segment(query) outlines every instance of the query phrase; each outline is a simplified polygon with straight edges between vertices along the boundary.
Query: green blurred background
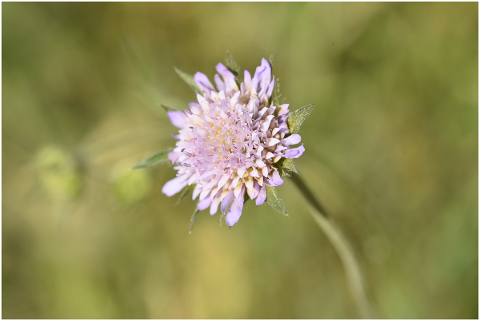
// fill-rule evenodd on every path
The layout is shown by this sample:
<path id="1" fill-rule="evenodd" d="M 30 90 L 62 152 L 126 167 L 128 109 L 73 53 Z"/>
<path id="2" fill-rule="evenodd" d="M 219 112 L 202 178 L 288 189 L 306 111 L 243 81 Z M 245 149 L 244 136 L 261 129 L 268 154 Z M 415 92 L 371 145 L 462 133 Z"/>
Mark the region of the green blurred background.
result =
<path id="1" fill-rule="evenodd" d="M 281 79 L 282 91 L 293 110 L 315 101 L 316 108 L 301 130 L 307 152 L 295 163 L 304 177 L 354 244 L 364 269 L 374 307 L 382 318 L 478 318 L 478 99 L 478 4 L 474 3 L 296 3 L 196 3 L 70 3 L 3 3 L 2 191 L 3 318 L 357 318 L 342 265 L 332 245 L 311 218 L 301 196 L 289 180 L 278 190 L 291 216 L 286 218 L 269 207 L 248 203 L 238 224 L 229 229 L 205 211 L 200 214 L 191 236 L 187 232 L 195 203 L 188 199 L 175 206 L 177 197 L 168 198 L 160 192 L 163 184 L 176 175 L 169 165 L 138 171 L 129 171 L 134 164 L 155 152 L 173 146 L 175 130 L 158 103 L 184 109 L 196 97 L 174 72 L 174 65 L 189 73 L 201 71 L 211 77 L 228 49 L 242 67 L 253 72 L 263 56 L 275 55 L 274 74 Z"/>

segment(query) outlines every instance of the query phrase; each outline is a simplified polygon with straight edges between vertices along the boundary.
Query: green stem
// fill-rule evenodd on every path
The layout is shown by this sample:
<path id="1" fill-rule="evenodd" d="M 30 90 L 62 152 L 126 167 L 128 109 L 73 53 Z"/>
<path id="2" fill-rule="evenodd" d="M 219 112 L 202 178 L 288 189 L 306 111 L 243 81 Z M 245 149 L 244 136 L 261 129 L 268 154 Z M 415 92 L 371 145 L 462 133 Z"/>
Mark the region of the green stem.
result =
<path id="1" fill-rule="evenodd" d="M 362 317 L 370 319 L 376 318 L 375 312 L 371 306 L 366 294 L 365 286 L 360 267 L 353 250 L 347 239 L 329 216 L 320 202 L 314 195 L 298 174 L 292 174 L 292 180 L 305 198 L 310 206 L 310 214 L 327 236 L 336 250 L 344 266 L 352 295 Z"/>

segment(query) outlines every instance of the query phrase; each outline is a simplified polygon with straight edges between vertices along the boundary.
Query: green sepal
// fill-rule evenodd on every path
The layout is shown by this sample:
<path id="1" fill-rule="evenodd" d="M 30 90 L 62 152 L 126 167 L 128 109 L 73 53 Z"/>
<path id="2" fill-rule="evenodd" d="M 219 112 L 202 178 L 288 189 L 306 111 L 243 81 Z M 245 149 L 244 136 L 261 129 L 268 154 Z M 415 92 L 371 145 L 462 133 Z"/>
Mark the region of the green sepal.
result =
<path id="1" fill-rule="evenodd" d="M 279 83 L 280 78 L 276 78 L 278 79 L 275 79 L 274 87 L 272 93 L 272 94 L 269 100 L 269 104 L 272 104 L 273 101 L 274 106 L 279 106 L 285 103 L 285 98 L 281 96 L 280 89 L 280 81 Z M 273 76 L 274 59 L 273 55 L 271 55 L 268 60 L 271 70 Z"/>
<path id="2" fill-rule="evenodd" d="M 235 77 L 236 82 L 238 87 L 240 88 L 240 85 L 243 81 L 243 75 L 242 75 L 240 66 L 236 63 L 231 54 L 227 51 L 226 61 L 225 59 L 227 69 L 233 73 Z"/>
<path id="3" fill-rule="evenodd" d="M 285 158 L 281 158 L 275 165 L 278 169 L 281 176 L 285 176 L 289 177 L 290 175 L 294 173 L 298 174 L 298 172 L 294 163 L 293 159 Z"/>
<path id="4" fill-rule="evenodd" d="M 195 91 L 199 92 L 202 96 L 203 94 L 203 93 L 194 80 L 194 77 L 191 75 L 186 73 L 175 67 L 176 68 L 174 68 L 176 72 L 180 77 L 183 80 Z"/>
<path id="5" fill-rule="evenodd" d="M 314 103 L 311 104 L 303 107 L 290 113 L 287 122 L 289 129 L 292 134 L 297 134 L 301 126 L 304 121 L 310 114 L 313 110 L 314 106 Z"/>
<path id="6" fill-rule="evenodd" d="M 279 199 L 275 187 L 267 186 L 266 185 L 266 189 L 267 195 L 266 202 L 270 205 L 276 210 L 286 216 L 288 216 L 288 214 L 284 205 L 281 199 Z"/>
<path id="7" fill-rule="evenodd" d="M 273 74 L 274 58 L 274 57 L 272 54 L 269 58 L 268 62 L 269 62 L 271 70 L 272 70 L 272 74 Z"/>
<path id="8" fill-rule="evenodd" d="M 194 185 L 188 185 L 183 188 L 179 197 L 175 205 L 181 204 L 179 203 L 188 195 L 193 192 L 194 188 Z"/>
<path id="9" fill-rule="evenodd" d="M 272 92 L 272 96 L 270 98 L 270 103 L 272 103 L 273 101 L 274 106 L 278 106 L 277 107 L 285 103 L 285 99 L 280 92 L 280 81 L 279 83 L 280 78 L 276 78 L 275 81 L 274 87 Z"/>
<path id="10" fill-rule="evenodd" d="M 220 211 L 219 218 L 220 216 L 219 221 L 220 221 L 220 225 L 221 227 L 225 219 L 226 215 L 227 214 Z"/>
<path id="11" fill-rule="evenodd" d="M 159 105 L 167 112 L 167 113 L 171 111 L 179 111 L 179 110 L 172 108 L 162 104 Z"/>
<path id="12" fill-rule="evenodd" d="M 197 217 L 200 211 L 198 208 L 196 208 L 190 220 L 189 234 L 191 234 L 193 227 L 197 219 Z"/>
<path id="13" fill-rule="evenodd" d="M 161 163 L 169 162 L 168 155 L 173 149 L 163 151 L 159 152 L 148 158 L 143 160 L 135 166 L 131 170 L 150 167 Z"/>

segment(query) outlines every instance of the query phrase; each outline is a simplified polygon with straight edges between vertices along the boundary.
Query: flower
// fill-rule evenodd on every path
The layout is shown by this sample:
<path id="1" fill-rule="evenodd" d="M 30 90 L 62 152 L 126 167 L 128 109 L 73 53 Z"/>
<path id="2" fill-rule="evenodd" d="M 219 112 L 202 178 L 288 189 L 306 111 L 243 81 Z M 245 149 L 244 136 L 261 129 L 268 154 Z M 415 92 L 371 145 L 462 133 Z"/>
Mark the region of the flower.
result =
<path id="1" fill-rule="evenodd" d="M 200 198 L 197 207 L 201 211 L 210 207 L 210 214 L 214 215 L 218 210 L 219 205 L 222 212 L 226 213 L 225 222 L 232 227 L 240 218 L 246 195 L 251 199 L 256 199 L 256 206 L 265 203 L 267 193 L 266 186 L 278 186 L 284 183 L 275 164 L 282 158 L 299 158 L 305 150 L 303 144 L 297 148 L 290 147 L 300 143 L 301 137 L 297 134 L 291 134 L 287 124 L 289 109 L 287 104 L 276 106 L 270 102 L 276 79 L 271 75 L 271 68 L 266 59 L 262 59 L 261 66 L 257 67 L 253 79 L 248 71 L 244 71 L 244 81 L 239 84 L 234 74 L 221 63 L 216 66 L 217 73 L 214 77 L 215 87 L 204 73 L 197 72 L 193 79 L 203 95 L 197 92 L 197 102 L 193 102 L 185 112 L 169 110 L 168 115 L 172 124 L 180 129 L 178 135 L 174 136 L 177 140 L 175 149 L 167 156 L 176 165 L 177 177 L 166 183 L 162 189 L 163 194 L 171 196 L 181 191 L 185 186 L 195 184 L 193 199 Z"/>

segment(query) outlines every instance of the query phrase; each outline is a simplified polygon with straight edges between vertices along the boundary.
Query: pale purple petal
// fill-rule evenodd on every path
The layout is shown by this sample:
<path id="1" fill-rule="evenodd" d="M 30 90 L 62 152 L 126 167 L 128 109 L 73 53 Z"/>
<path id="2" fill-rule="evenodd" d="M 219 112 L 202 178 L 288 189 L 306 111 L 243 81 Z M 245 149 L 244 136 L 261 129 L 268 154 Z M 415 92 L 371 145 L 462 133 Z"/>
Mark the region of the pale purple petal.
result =
<path id="1" fill-rule="evenodd" d="M 212 215 L 216 214 L 217 210 L 218 212 L 218 208 L 220 201 L 220 200 L 216 198 L 212 201 L 210 208 L 210 214 Z"/>
<path id="2" fill-rule="evenodd" d="M 210 91 L 214 91 L 214 87 L 213 86 L 206 75 L 200 72 L 196 72 L 194 76 L 194 80 L 199 87 L 204 92 L 210 93 Z"/>
<path id="3" fill-rule="evenodd" d="M 244 83 L 248 91 L 249 89 L 250 91 L 251 85 L 251 77 L 250 73 L 246 70 L 244 72 Z"/>
<path id="4" fill-rule="evenodd" d="M 256 205 L 261 205 L 265 202 L 266 198 L 266 188 L 267 187 L 263 186 L 262 187 L 260 190 L 259 194 L 256 199 Z"/>
<path id="5" fill-rule="evenodd" d="M 232 202 L 234 198 L 234 194 L 233 190 L 228 194 L 226 195 L 221 204 L 221 211 L 225 214 L 228 207 Z"/>
<path id="6" fill-rule="evenodd" d="M 267 138 L 266 141 L 267 146 L 271 147 L 280 142 L 278 139 L 274 138 Z"/>
<path id="7" fill-rule="evenodd" d="M 301 136 L 297 134 L 292 134 L 292 135 L 282 140 L 281 143 L 284 145 L 294 145 L 300 143 L 301 139 Z"/>
<path id="8" fill-rule="evenodd" d="M 209 207 L 212 201 L 211 198 L 206 198 L 204 199 L 197 204 L 197 208 L 200 210 L 204 210 Z"/>
<path id="9" fill-rule="evenodd" d="M 303 145 L 302 143 L 302 145 L 296 148 L 287 150 L 285 153 L 284 157 L 287 158 L 297 158 L 301 156 L 304 153 L 305 149 Z"/>
<path id="10" fill-rule="evenodd" d="M 271 180 L 270 178 L 271 185 L 269 186 L 278 186 L 283 184 L 284 182 L 282 178 L 280 176 L 277 170 L 276 169 L 273 173 Z"/>
<path id="11" fill-rule="evenodd" d="M 244 194 L 242 193 L 239 197 L 235 199 L 232 205 L 229 210 L 228 214 L 227 214 L 225 219 L 226 223 L 230 226 L 232 226 L 236 223 L 237 223 L 242 213 L 242 211 L 244 203 Z"/>
<path id="12" fill-rule="evenodd" d="M 273 79 L 270 84 L 267 91 L 267 95 L 269 98 L 272 94 L 274 88 L 275 78 L 273 75 Z"/>
<path id="13" fill-rule="evenodd" d="M 168 155 L 169 160 L 172 161 L 173 164 L 180 156 L 180 154 L 176 152 L 170 152 Z"/>
<path id="14" fill-rule="evenodd" d="M 223 91 L 225 90 L 225 86 L 224 82 L 223 82 L 218 74 L 217 73 L 214 77 L 214 80 L 216 85 L 218 89 L 218 91 Z"/>
<path id="15" fill-rule="evenodd" d="M 171 123 L 175 126 L 179 128 L 183 128 L 188 118 L 183 112 L 179 111 L 168 111 L 167 114 L 169 118 Z"/>
<path id="16" fill-rule="evenodd" d="M 261 66 L 257 67 L 255 74 L 252 80 L 252 86 L 256 86 L 257 92 L 261 92 L 265 93 L 268 89 L 268 87 L 270 83 L 271 73 L 271 69 L 270 65 L 266 59 L 262 57 L 262 61 Z M 259 86 L 256 85 L 258 84 Z"/>
<path id="17" fill-rule="evenodd" d="M 173 179 L 169 181 L 164 185 L 162 189 L 162 193 L 163 193 L 169 197 L 179 192 L 187 185 L 186 178 L 187 177 L 181 176 Z"/>
<path id="18" fill-rule="evenodd" d="M 218 63 L 216 67 L 217 72 L 223 77 L 225 84 L 226 88 L 224 89 L 229 90 L 231 90 L 235 88 L 238 89 L 237 84 L 236 86 L 235 78 L 234 74 L 230 71 L 221 63 Z"/>

